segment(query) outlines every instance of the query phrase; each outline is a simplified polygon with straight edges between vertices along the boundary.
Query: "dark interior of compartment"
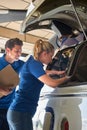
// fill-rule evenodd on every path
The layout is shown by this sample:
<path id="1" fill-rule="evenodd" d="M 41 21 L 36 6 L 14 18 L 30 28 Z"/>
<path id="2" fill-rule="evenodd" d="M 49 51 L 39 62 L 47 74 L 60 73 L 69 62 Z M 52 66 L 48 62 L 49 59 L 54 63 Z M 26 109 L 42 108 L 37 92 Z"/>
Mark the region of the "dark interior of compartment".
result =
<path id="1" fill-rule="evenodd" d="M 84 43 L 80 45 L 76 48 L 74 56 L 71 64 L 69 69 L 67 73 L 68 75 L 72 75 L 72 80 L 75 81 L 75 80 L 78 81 L 83 82 L 87 82 L 87 42 L 84 42 Z"/>

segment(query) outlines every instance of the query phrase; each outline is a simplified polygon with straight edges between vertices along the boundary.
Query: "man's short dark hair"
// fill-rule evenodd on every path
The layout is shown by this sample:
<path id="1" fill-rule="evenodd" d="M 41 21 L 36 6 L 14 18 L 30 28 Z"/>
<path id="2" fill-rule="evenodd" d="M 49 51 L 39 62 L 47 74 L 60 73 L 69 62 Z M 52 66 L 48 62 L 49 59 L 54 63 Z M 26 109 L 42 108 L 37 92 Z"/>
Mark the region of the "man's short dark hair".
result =
<path id="1" fill-rule="evenodd" d="M 6 42 L 5 47 L 5 49 L 8 48 L 12 49 L 15 45 L 23 46 L 23 44 L 22 40 L 21 40 L 18 38 L 13 38 L 11 39 L 10 39 Z"/>

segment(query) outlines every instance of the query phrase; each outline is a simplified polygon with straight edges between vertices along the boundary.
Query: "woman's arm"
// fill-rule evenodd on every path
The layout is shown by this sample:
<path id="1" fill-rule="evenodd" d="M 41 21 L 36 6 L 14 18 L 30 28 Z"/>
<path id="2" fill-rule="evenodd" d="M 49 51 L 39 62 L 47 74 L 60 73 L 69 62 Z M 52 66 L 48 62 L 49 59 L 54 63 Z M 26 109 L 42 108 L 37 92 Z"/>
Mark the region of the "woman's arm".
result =
<path id="1" fill-rule="evenodd" d="M 54 75 L 52 74 L 61 75 L 65 75 L 65 71 L 61 71 L 53 70 L 46 70 L 46 74 L 49 75 Z"/>
<path id="2" fill-rule="evenodd" d="M 57 79 L 53 79 L 46 74 L 43 75 L 38 78 L 38 79 L 45 84 L 49 86 L 54 88 L 59 86 L 61 84 L 71 79 L 69 78 L 71 77 L 67 76 Z"/>

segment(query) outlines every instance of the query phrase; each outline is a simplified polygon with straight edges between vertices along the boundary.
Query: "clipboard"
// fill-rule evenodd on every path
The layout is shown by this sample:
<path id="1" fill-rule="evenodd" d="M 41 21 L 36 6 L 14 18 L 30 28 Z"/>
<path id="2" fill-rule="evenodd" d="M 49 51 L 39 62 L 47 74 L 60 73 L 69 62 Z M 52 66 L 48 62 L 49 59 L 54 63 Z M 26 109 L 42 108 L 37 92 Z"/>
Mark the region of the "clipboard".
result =
<path id="1" fill-rule="evenodd" d="M 11 65 L 8 65 L 0 71 L 0 86 L 3 88 L 8 87 L 13 88 L 17 86 L 19 82 L 19 76 L 18 75 L 12 67 Z"/>

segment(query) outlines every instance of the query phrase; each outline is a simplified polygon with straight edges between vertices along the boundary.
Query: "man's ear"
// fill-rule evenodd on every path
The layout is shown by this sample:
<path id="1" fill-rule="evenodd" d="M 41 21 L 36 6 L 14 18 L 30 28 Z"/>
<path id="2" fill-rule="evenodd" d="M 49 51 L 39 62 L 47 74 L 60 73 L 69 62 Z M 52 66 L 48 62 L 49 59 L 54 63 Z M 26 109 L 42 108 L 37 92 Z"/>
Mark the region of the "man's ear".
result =
<path id="1" fill-rule="evenodd" d="M 5 51 L 7 53 L 11 50 L 8 48 L 6 48 Z"/>

